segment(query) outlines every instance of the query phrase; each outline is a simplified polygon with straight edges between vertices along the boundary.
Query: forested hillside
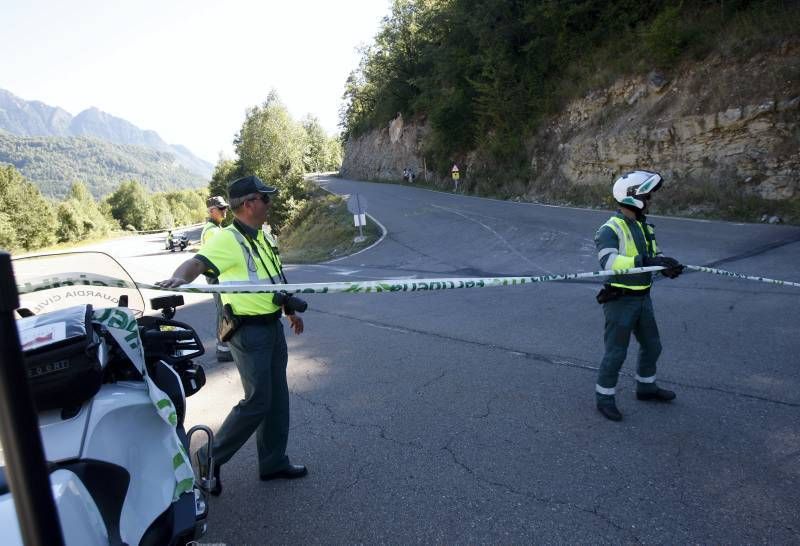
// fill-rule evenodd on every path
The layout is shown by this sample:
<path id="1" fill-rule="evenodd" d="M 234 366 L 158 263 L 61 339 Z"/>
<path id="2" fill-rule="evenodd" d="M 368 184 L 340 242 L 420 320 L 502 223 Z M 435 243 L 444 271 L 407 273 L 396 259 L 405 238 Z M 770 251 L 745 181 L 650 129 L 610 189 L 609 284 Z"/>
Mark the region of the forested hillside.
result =
<path id="1" fill-rule="evenodd" d="M 114 191 L 123 180 L 139 180 L 149 191 L 164 191 L 185 188 L 198 188 L 206 185 L 207 181 L 178 164 L 172 154 L 141 146 L 114 144 L 93 138 L 79 137 L 18 137 L 0 131 L 0 163 L 12 164 L 29 180 L 35 183 L 45 196 L 61 199 L 67 195 L 73 182 L 82 181 L 95 198 L 99 199 Z"/>
<path id="2" fill-rule="evenodd" d="M 274 233 L 283 232 L 290 235 L 294 227 L 300 234 L 322 227 L 338 230 L 344 205 L 340 198 L 313 199 L 303 175 L 312 172 L 337 170 L 341 163 L 341 143 L 337 137 L 328 137 L 316 117 L 308 116 L 298 123 L 292 117 L 273 91 L 262 104 L 248 109 L 245 121 L 235 141 L 237 159 L 220 159 L 209 186 L 196 189 L 176 190 L 177 173 L 184 175 L 167 154 L 134 146 L 121 146 L 85 138 L 16 138 L 0 132 L 0 248 L 13 251 L 34 250 L 57 243 L 71 243 L 105 236 L 116 230 L 149 230 L 168 229 L 201 221 L 207 214 L 206 199 L 209 195 L 226 195 L 229 182 L 240 176 L 256 174 L 279 189 L 271 208 L 270 223 Z M 50 192 L 45 191 L 25 174 L 25 169 L 32 169 L 41 180 L 62 172 L 76 173 L 74 182 L 56 178 Z M 164 178 L 148 177 L 144 170 L 161 169 Z M 116 180 L 115 173 L 132 173 L 123 180 Z M 81 180 L 96 183 L 93 192 Z"/>
<path id="3" fill-rule="evenodd" d="M 750 217 L 765 204 L 767 212 L 774 205 L 800 218 L 798 98 L 800 94 L 800 64 L 798 57 L 800 2 L 785 0 L 396 0 L 373 44 L 364 50 L 360 66 L 347 80 L 342 121 L 346 140 L 343 170 L 353 176 L 399 180 L 402 169 L 409 165 L 443 184 L 454 162 L 462 167 L 462 191 L 513 198 L 598 205 L 615 175 L 638 166 L 663 171 L 681 186 L 681 209 L 700 210 L 725 217 Z M 741 195 L 754 200 L 743 204 Z"/>
<path id="4" fill-rule="evenodd" d="M 515 158 L 522 150 L 525 135 L 531 135 L 547 114 L 556 112 L 570 100 L 593 88 L 608 85 L 620 77 L 653 68 L 670 69 L 686 58 L 698 58 L 725 43 L 731 55 L 744 55 L 797 34 L 800 23 L 797 1 L 784 0 L 485 0 L 397 0 L 373 44 L 365 50 L 359 69 L 349 76 L 344 94 L 348 102 L 342 116 L 345 139 L 388 124 L 400 112 L 406 120 L 421 115 L 429 120 L 431 133 L 425 145 L 436 167 L 447 169 L 451 157 L 482 147 L 499 159 Z"/>

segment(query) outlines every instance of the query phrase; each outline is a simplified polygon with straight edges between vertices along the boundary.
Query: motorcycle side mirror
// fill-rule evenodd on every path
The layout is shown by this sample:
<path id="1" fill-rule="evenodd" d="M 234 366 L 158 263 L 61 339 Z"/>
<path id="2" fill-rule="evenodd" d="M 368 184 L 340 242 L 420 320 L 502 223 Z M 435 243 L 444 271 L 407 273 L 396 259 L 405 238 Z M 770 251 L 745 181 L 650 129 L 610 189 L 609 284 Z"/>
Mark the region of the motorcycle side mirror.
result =
<path id="1" fill-rule="evenodd" d="M 174 317 L 177 307 L 184 305 L 184 299 L 182 295 L 177 295 L 173 294 L 173 295 L 159 297 L 150 299 L 152 310 L 162 310 L 162 316 L 166 319 L 170 319 Z"/>

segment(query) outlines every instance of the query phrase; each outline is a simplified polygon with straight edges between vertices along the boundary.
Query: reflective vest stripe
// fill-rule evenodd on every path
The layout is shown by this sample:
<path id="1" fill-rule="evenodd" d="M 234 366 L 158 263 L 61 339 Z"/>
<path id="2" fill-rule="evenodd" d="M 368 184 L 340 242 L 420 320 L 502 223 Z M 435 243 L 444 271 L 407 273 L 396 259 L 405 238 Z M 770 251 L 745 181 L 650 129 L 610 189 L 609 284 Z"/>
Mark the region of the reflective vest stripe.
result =
<path id="1" fill-rule="evenodd" d="M 243 255 L 247 265 L 248 277 L 248 281 L 252 283 L 258 283 L 260 279 L 258 278 L 257 269 L 257 264 L 253 255 L 243 235 L 235 228 L 230 230 L 236 239 L 242 249 Z"/>
<path id="2" fill-rule="evenodd" d="M 626 222 L 620 218 L 616 217 L 612 217 L 603 225 L 613 229 L 618 239 L 618 250 L 619 256 L 623 256 L 635 259 L 639 254 L 638 250 L 636 246 L 629 228 Z M 642 285 L 633 285 L 621 283 L 609 283 L 613 286 L 625 288 L 633 290 L 644 290 L 650 287 L 650 284 Z M 646 245 L 648 240 L 643 231 L 642 233 Z M 641 224 L 639 228 L 641 231 Z M 613 269 L 613 263 L 611 265 Z"/>
<path id="3" fill-rule="evenodd" d="M 612 229 L 618 237 L 618 253 L 624 256 L 627 256 L 626 234 L 630 237 L 630 235 L 624 222 L 620 222 L 622 225 L 617 224 L 618 218 L 612 218 L 603 225 Z M 633 256 L 639 255 L 635 248 L 635 245 L 633 245 L 635 254 Z"/>
<path id="4" fill-rule="evenodd" d="M 609 248 L 605 248 L 607 249 L 602 249 L 598 254 L 598 259 L 601 260 L 606 256 L 610 254 L 614 254 L 614 255 L 618 254 L 618 250 L 617 249 Z M 610 259 L 609 257 L 609 262 L 613 262 L 613 257 L 611 257 Z"/>
<path id="5" fill-rule="evenodd" d="M 274 254 L 270 254 L 271 249 L 265 250 L 262 241 L 254 243 L 258 251 L 251 247 L 246 236 L 238 231 L 236 227 L 232 225 L 222 229 L 220 234 L 215 234 L 205 247 L 201 248 L 200 255 L 205 256 L 214 264 L 216 256 L 226 266 L 220 272 L 218 277 L 220 284 L 245 283 L 259 284 L 280 282 L 280 260 Z M 270 314 L 280 309 L 273 301 L 272 297 L 268 294 L 223 293 L 221 297 L 223 304 L 230 304 L 236 315 L 257 315 Z"/>

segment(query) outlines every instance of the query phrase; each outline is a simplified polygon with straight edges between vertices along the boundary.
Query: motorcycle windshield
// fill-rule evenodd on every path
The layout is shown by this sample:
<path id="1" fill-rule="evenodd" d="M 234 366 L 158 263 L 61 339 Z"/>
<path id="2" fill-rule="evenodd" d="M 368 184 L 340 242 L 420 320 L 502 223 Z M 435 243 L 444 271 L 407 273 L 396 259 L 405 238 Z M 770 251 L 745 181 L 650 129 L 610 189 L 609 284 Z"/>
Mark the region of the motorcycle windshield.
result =
<path id="1" fill-rule="evenodd" d="M 65 253 L 13 258 L 13 266 L 21 307 L 37 315 L 82 304 L 90 304 L 96 308 L 111 307 L 120 305 L 120 300 L 128 299 L 126 305 L 137 317 L 143 315 L 146 307 L 143 296 L 126 270 L 112 256 L 99 252 L 71 252 Z"/>

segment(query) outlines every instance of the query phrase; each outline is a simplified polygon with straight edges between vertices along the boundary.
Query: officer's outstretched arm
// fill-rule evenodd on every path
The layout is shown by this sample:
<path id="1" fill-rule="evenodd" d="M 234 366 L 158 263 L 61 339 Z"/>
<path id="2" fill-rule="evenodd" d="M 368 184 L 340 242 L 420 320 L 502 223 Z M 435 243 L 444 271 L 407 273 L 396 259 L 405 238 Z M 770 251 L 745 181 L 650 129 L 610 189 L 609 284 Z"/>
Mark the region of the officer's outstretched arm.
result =
<path id="1" fill-rule="evenodd" d="M 167 288 L 177 287 L 183 284 L 190 283 L 206 270 L 206 265 L 201 261 L 195 258 L 190 258 L 181 264 L 173 273 L 171 278 L 161 281 L 156 282 L 155 284 L 162 287 Z"/>

